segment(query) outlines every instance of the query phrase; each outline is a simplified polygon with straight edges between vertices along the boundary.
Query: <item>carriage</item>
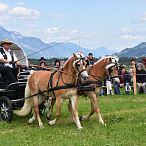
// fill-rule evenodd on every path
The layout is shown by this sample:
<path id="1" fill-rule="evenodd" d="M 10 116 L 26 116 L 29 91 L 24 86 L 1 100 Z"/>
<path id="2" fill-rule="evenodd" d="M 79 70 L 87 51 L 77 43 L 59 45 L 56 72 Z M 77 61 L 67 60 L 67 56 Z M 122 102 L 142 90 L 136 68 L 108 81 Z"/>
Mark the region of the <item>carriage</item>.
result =
<path id="1" fill-rule="evenodd" d="M 7 84 L 2 80 L 2 76 L 0 74 L 0 121 L 4 121 L 11 122 L 13 118 L 13 110 L 15 110 L 22 107 L 24 104 L 25 96 L 24 98 L 25 89 L 27 81 L 27 79 L 30 74 L 30 73 L 27 56 L 25 54 L 22 48 L 16 44 L 12 44 L 11 47 L 11 49 L 16 55 L 20 64 L 26 67 L 24 70 L 20 71 L 19 72 L 17 76 L 18 80 L 18 82 L 10 83 L 12 84 Z M 61 86 L 53 88 L 49 87 L 47 91 L 49 92 L 51 91 L 63 89 L 66 89 L 74 87 L 74 85 L 68 86 L 70 85 L 64 85 L 66 86 Z M 30 98 L 35 95 L 31 95 L 33 96 L 29 96 L 28 98 Z M 86 88 L 87 91 L 86 85 L 82 88 Z M 79 86 L 80 89 L 81 91 L 81 87 Z M 88 90 L 92 90 L 90 89 L 88 89 Z"/>
<path id="2" fill-rule="evenodd" d="M 16 112 L 15 114 L 25 116 L 31 111 L 32 107 L 34 108 L 33 117 L 29 119 L 29 123 L 31 123 L 37 118 L 40 128 L 43 128 L 43 124 L 39 115 L 39 109 L 38 107 L 39 103 L 39 99 L 38 94 L 48 96 L 48 93 L 52 92 L 51 96 L 54 96 L 57 106 L 56 119 L 49 121 L 49 125 L 54 125 L 60 116 L 61 102 L 66 99 L 69 99 L 69 110 L 78 128 L 81 129 L 82 127 L 79 120 L 77 107 L 78 91 L 95 91 L 91 92 L 91 101 L 93 100 L 95 102 L 93 107 L 93 103 L 91 102 L 92 107 L 91 112 L 87 118 L 95 112 L 98 114 L 100 123 L 105 124 L 99 112 L 98 107 L 96 96 L 96 85 L 99 79 L 104 79 L 105 76 L 113 72 L 111 68 L 117 64 L 116 59 L 110 56 L 102 59 L 95 63 L 94 67 L 89 69 L 90 76 L 88 74 L 86 69 L 86 65 L 84 56 L 80 53 L 74 54 L 73 52 L 73 56 L 69 58 L 65 64 L 62 69 L 58 70 L 55 72 L 46 72 L 42 71 L 33 73 L 30 77 L 26 85 L 28 75 L 30 74 L 29 70 L 24 70 L 18 74 L 18 82 L 10 84 L 4 88 L 0 89 L 0 120 L 11 122 L 13 117 L 13 110 L 22 107 L 21 110 Z M 22 49 L 18 45 L 14 44 L 12 48 L 21 64 L 25 64 L 28 68 L 28 61 L 26 56 Z M 86 80 L 90 77 L 91 79 L 91 83 Z M 57 94 L 53 92 L 58 89 Z M 82 84 L 82 80 L 87 82 Z M 23 99 L 27 100 L 25 104 Z M 24 91 L 26 96 L 24 98 Z M 94 86 L 92 88 L 92 82 Z M 54 81 L 54 84 L 51 83 Z M 84 118 L 87 119 L 84 115 Z M 60 90 L 65 89 L 67 90 Z M 52 109 L 53 111 L 53 104 Z M 51 115 L 50 113 L 47 114 Z M 4 85 L 4 83 L 1 84 Z"/>
<path id="3" fill-rule="evenodd" d="M 19 71 L 18 76 L 17 74 L 18 82 L 16 82 L 8 84 L 3 81 L 1 74 L 0 75 L 0 121 L 4 121 L 11 122 L 13 117 L 13 110 L 23 106 L 24 100 L 20 100 L 20 101 L 17 99 L 20 99 L 24 97 L 24 93 L 27 80 L 28 75 L 30 74 L 29 70 L 25 69 L 21 70 L 23 71 Z M 16 44 L 12 44 L 11 46 L 11 50 L 15 53 L 20 63 L 21 64 L 26 66 L 27 69 L 28 67 L 28 60 L 26 56 L 26 55 L 21 47 Z M 18 101 L 15 102 L 15 100 L 18 100 Z"/>

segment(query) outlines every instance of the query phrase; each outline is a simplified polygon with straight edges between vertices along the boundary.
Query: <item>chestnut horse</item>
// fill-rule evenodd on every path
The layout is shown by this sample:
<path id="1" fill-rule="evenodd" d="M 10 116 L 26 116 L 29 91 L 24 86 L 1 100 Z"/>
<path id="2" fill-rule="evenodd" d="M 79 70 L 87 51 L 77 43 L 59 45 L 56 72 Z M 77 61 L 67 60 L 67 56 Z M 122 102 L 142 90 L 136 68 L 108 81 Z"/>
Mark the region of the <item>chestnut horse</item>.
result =
<path id="1" fill-rule="evenodd" d="M 97 80 L 102 81 L 104 80 L 106 76 L 114 76 L 114 74 L 112 73 L 114 73 L 112 68 L 114 68 L 116 66 L 117 62 L 118 61 L 116 57 L 109 56 L 104 58 L 103 58 L 99 60 L 95 63 L 94 64 L 92 67 L 88 69 L 89 79 L 89 81 L 93 81 Z M 97 96 L 96 96 L 99 91 L 99 87 L 98 87 L 94 90 L 96 91 L 88 91 L 90 92 L 84 91 L 84 94 L 89 97 L 91 104 L 91 110 L 89 114 L 85 116 L 81 116 L 80 119 L 80 120 L 84 120 L 88 119 L 95 113 L 96 113 L 99 119 L 99 123 L 103 124 L 101 125 L 107 125 L 104 122 L 104 121 L 101 115 L 100 110 L 98 103 Z M 71 109 L 70 103 L 69 106 Z"/>
<path id="2" fill-rule="evenodd" d="M 74 121 L 79 129 L 83 128 L 82 127 L 79 120 L 77 106 L 78 97 L 77 94 L 77 90 L 74 86 L 70 88 L 64 89 L 56 90 L 52 92 L 47 92 L 48 90 L 48 83 L 50 83 L 49 87 L 53 88 L 54 87 L 59 87 L 69 85 L 75 85 L 78 78 L 80 76 L 83 80 L 87 80 L 88 76 L 88 74 L 85 68 L 86 64 L 86 62 L 83 58 L 82 54 L 73 54 L 73 56 L 67 60 L 67 61 L 64 65 L 64 67 L 60 70 L 56 71 L 52 78 L 52 72 L 48 71 L 37 71 L 32 74 L 29 78 L 26 86 L 25 93 L 25 97 L 30 97 L 28 96 L 34 95 L 34 96 L 30 98 L 26 98 L 25 101 L 24 105 L 20 111 L 16 111 L 15 114 L 23 116 L 28 114 L 34 106 L 34 112 L 33 117 L 29 119 L 29 123 L 31 123 L 37 118 L 39 125 L 40 128 L 43 128 L 43 124 L 40 117 L 39 112 L 39 99 L 37 95 L 35 94 L 45 91 L 47 91 L 43 93 L 43 95 L 48 96 L 55 96 L 56 102 L 56 118 L 48 123 L 51 125 L 57 124 L 56 123 L 60 116 L 61 112 L 61 104 L 65 99 L 69 99 L 71 102 L 72 113 L 74 116 Z"/>
<path id="3" fill-rule="evenodd" d="M 92 82 L 100 81 L 104 80 L 107 75 L 108 77 L 110 73 L 113 77 L 113 72 L 109 71 L 113 69 L 112 68 L 113 66 L 114 68 L 117 63 L 117 58 L 110 56 L 103 58 L 99 60 L 95 63 L 94 64 L 94 65 L 88 68 L 89 79 L 87 80 Z M 86 116 L 82 116 L 81 115 L 80 120 L 84 120 L 88 119 L 95 113 L 97 113 L 99 120 L 100 123 L 104 125 L 105 125 L 101 115 L 100 110 L 98 103 L 97 97 L 96 96 L 98 92 L 99 94 L 99 87 L 98 87 L 94 90 L 96 91 L 84 91 L 80 93 L 87 96 L 88 96 L 90 100 L 91 104 L 91 109 L 90 113 Z M 71 113 L 73 120 L 74 118 L 73 111 L 71 105 L 71 101 L 69 100 L 68 108 Z M 55 101 L 53 101 L 48 114 L 48 118 L 50 118 L 52 113 L 53 107 L 53 105 Z"/>

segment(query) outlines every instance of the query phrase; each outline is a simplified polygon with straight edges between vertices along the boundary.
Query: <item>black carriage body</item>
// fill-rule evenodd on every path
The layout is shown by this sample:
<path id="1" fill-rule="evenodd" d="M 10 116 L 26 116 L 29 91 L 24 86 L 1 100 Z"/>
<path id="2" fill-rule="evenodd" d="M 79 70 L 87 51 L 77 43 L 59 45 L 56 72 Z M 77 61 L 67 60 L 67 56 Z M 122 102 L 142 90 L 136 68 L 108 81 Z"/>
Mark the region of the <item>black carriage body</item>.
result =
<path id="1" fill-rule="evenodd" d="M 19 82 L 15 82 L 10 84 L 4 82 L 2 77 L 0 73 L 0 121 L 6 121 L 11 122 L 13 117 L 13 110 L 22 107 L 24 103 L 24 97 L 26 84 L 28 75 L 30 74 L 29 71 L 28 64 L 28 60 L 26 55 L 21 47 L 16 44 L 12 44 L 11 46 L 11 50 L 15 53 L 16 56 L 19 61 L 19 63 L 23 66 L 25 66 L 25 69 L 18 73 L 20 74 L 17 75 L 18 81 Z"/>
<path id="2" fill-rule="evenodd" d="M 0 97 L 4 96 L 8 97 L 11 101 L 14 100 L 15 100 L 19 99 L 24 98 L 25 89 L 26 83 L 24 82 L 15 82 L 17 83 L 12 83 L 8 85 L 6 89 L 0 89 Z M 22 100 L 20 101 L 12 102 L 13 108 L 14 109 L 19 108 L 17 107 L 22 107 L 24 102 L 24 100 Z"/>

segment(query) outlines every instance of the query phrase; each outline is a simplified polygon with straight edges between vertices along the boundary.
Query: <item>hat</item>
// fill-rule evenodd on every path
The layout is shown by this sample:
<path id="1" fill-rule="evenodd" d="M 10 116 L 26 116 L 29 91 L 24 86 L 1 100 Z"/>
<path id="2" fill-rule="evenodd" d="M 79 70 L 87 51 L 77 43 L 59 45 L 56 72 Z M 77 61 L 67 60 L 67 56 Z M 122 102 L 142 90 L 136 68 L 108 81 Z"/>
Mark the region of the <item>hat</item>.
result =
<path id="1" fill-rule="evenodd" d="M 42 57 L 38 60 L 40 61 L 44 61 L 47 60 L 43 57 Z"/>
<path id="2" fill-rule="evenodd" d="M 91 55 L 94 56 L 92 55 L 94 54 L 90 53 L 87 55 Z"/>
<path id="3" fill-rule="evenodd" d="M 130 61 L 130 62 L 135 61 L 137 60 L 134 58 L 133 57 Z"/>
<path id="4" fill-rule="evenodd" d="M 6 40 L 2 40 L 0 43 L 0 47 L 1 46 L 4 44 L 10 44 L 10 45 L 14 43 L 12 42 L 7 39 L 4 39 Z"/>
<path id="5" fill-rule="evenodd" d="M 60 64 L 60 61 L 56 59 L 55 62 L 55 66 L 57 62 Z"/>

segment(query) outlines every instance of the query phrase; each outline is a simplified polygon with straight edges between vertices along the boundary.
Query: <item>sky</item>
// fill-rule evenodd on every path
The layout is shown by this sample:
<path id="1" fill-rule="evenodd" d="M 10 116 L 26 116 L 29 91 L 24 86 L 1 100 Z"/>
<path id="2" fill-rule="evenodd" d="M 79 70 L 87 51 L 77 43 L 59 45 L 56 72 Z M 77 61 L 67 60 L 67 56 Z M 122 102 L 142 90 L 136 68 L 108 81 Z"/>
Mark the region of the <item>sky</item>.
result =
<path id="1" fill-rule="evenodd" d="M 146 40 L 146 0 L 0 0 L 0 26 L 2 26 L 6 29 L 10 31 L 15 31 L 20 33 L 25 36 L 31 36 L 40 38 L 44 41 L 48 43 L 55 41 L 60 42 L 68 40 L 73 38 L 77 38 L 73 42 L 83 47 L 93 49 L 101 47 L 105 47 L 119 51 L 128 47 L 133 47 Z"/>

